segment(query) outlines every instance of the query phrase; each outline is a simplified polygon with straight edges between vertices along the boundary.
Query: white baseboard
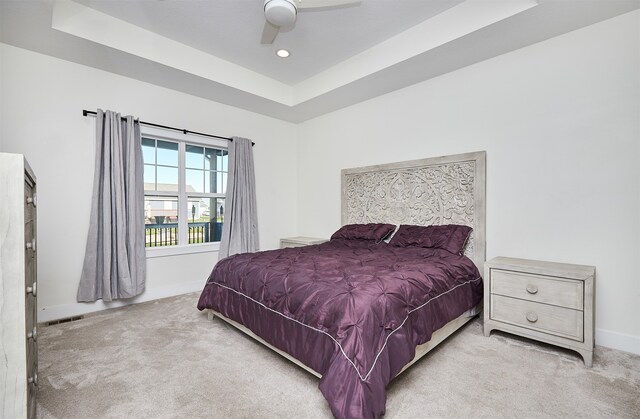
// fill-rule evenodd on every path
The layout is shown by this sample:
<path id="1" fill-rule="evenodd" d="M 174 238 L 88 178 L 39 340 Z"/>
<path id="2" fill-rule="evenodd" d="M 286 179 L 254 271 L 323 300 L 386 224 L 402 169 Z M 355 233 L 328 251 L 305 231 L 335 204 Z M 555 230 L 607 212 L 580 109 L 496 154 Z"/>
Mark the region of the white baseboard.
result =
<path id="1" fill-rule="evenodd" d="M 101 300 L 91 303 L 75 303 L 73 304 L 41 308 L 38 313 L 38 322 L 42 323 L 104 310 L 173 296 L 199 291 L 203 289 L 205 281 L 201 280 L 186 282 L 170 286 L 153 289 L 147 289 L 140 295 L 134 298 L 123 300 L 117 300 L 110 302 L 105 302 Z"/>
<path id="2" fill-rule="evenodd" d="M 602 346 L 627 352 L 640 355 L 640 337 L 602 329 L 596 329 L 595 336 L 596 345 Z"/>

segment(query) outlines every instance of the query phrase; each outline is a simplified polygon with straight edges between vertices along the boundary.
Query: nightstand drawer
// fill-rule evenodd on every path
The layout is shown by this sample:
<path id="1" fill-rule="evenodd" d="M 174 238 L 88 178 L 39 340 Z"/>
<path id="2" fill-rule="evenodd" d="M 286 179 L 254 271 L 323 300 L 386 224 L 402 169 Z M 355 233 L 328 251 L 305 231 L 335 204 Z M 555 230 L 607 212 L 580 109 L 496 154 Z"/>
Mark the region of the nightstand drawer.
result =
<path id="1" fill-rule="evenodd" d="M 530 329 L 563 337 L 582 342 L 583 340 L 583 312 L 576 310 L 497 295 L 493 295 L 490 311 L 490 315 L 491 319 L 524 327 Z"/>
<path id="2" fill-rule="evenodd" d="M 491 293 L 536 302 L 548 304 L 579 310 L 583 310 L 583 281 L 564 279 L 546 276 L 496 269 L 492 269 L 491 276 Z"/>

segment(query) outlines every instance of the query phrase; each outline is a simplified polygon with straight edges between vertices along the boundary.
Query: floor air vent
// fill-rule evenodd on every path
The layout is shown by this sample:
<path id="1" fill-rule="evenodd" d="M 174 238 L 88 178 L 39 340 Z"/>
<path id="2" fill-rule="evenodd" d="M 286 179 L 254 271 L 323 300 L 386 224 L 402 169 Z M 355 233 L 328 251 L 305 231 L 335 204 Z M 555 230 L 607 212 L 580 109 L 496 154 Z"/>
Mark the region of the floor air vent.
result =
<path id="1" fill-rule="evenodd" d="M 79 316 L 74 316 L 66 318 L 56 320 L 47 322 L 47 326 L 50 326 L 63 323 L 71 322 L 83 319 L 85 317 L 81 315 Z"/>

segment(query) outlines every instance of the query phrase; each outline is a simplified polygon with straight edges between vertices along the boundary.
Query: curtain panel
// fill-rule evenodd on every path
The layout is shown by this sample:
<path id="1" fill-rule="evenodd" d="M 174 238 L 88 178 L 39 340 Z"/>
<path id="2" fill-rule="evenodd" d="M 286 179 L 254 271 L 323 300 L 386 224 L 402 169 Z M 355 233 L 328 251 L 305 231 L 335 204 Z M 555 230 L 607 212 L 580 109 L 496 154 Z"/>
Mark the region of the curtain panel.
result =
<path id="1" fill-rule="evenodd" d="M 80 302 L 96 301 L 98 298 L 108 302 L 114 299 L 131 298 L 143 292 L 145 288 L 146 263 L 145 246 L 143 165 L 140 128 L 139 122 L 130 115 L 123 119 L 119 113 L 98 109 L 96 117 L 96 142 L 94 182 L 90 222 L 83 268 L 76 299 Z"/>
<path id="2" fill-rule="evenodd" d="M 229 145 L 228 154 L 229 170 L 227 183 L 225 217 L 219 251 L 219 259 L 238 253 L 254 252 L 259 250 L 257 211 L 255 179 L 252 142 L 246 138 L 233 137 L 233 141 Z"/>

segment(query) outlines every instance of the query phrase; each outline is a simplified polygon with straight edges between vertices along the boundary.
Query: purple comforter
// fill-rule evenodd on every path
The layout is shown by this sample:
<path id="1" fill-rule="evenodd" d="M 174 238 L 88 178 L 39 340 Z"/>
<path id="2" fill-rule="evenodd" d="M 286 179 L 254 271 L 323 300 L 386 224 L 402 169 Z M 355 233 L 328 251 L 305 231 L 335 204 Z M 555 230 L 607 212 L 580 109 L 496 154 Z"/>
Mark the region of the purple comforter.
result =
<path id="1" fill-rule="evenodd" d="M 480 302 L 482 295 L 482 280 L 471 259 L 438 249 L 396 247 L 369 241 L 333 240 L 320 245 L 235 255 L 220 261 L 213 270 L 198 302 L 198 309 L 211 308 L 247 327 L 266 341 L 290 354 L 322 375 L 319 388 L 329 403 L 334 415 L 339 418 L 377 418 L 385 413 L 386 386 L 415 355 L 415 346 L 429 341 L 433 332 Z"/>

